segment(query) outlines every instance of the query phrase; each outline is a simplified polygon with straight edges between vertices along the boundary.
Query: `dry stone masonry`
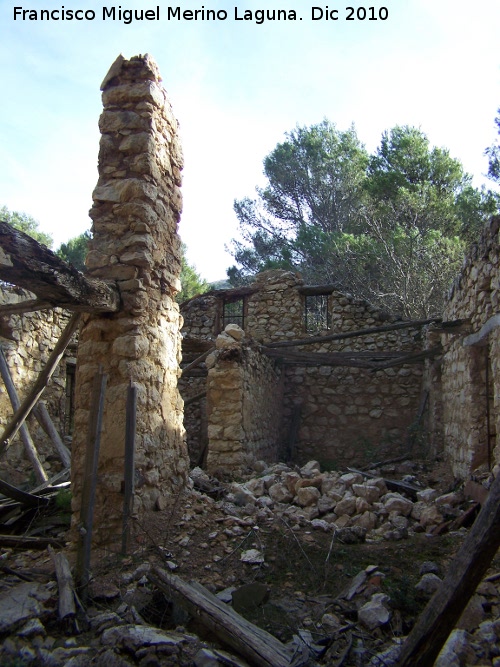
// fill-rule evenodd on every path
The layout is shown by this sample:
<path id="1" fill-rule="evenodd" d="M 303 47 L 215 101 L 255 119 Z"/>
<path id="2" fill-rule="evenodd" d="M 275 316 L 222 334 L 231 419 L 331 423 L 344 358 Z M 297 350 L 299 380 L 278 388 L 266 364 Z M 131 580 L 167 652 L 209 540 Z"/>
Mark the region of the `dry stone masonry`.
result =
<path id="1" fill-rule="evenodd" d="M 15 388 L 20 401 L 22 401 L 43 368 L 59 337 L 68 322 L 69 314 L 60 308 L 5 316 L 0 319 L 0 340 Z M 57 429 L 61 436 L 71 436 L 70 408 L 71 396 L 66 396 L 66 390 L 71 391 L 71 384 L 68 380 L 68 366 L 71 372 L 75 365 L 76 339 L 69 346 L 63 359 L 54 373 L 42 397 Z M 15 485 L 22 483 L 33 474 L 18 434 L 2 460 L 2 479 Z M 28 420 L 28 428 L 36 445 L 41 463 L 49 476 L 61 470 L 61 462 L 52 444 L 34 417 L 30 416 Z M 0 305 L 18 304 L 35 296 L 21 288 L 4 285 L 0 288 Z M 4 383 L 0 379 L 0 424 L 2 428 L 6 426 L 14 413 Z"/>
<path id="2" fill-rule="evenodd" d="M 182 401 L 177 390 L 180 356 L 180 314 L 174 298 L 180 287 L 180 242 L 177 232 L 182 200 L 180 190 L 183 159 L 177 133 L 178 129 L 155 62 L 147 55 L 126 60 L 121 56 L 115 61 L 102 84 L 103 112 L 98 123 L 102 134 L 99 155 L 99 180 L 93 194 L 94 203 L 90 213 L 93 223 L 93 238 L 87 260 L 87 268 L 91 276 L 117 282 L 123 306 L 117 314 L 84 316 L 78 350 L 77 394 L 72 479 L 75 512 L 79 508 L 86 437 L 94 376 L 100 368 L 108 375 L 98 476 L 95 524 L 98 528 L 98 542 L 118 538 L 123 505 L 122 486 L 127 386 L 132 382 L 138 389 L 136 454 L 136 509 L 153 508 L 162 494 L 170 494 L 182 489 L 186 483 L 188 464 L 182 416 Z"/>
<path id="3" fill-rule="evenodd" d="M 452 465 L 456 477 L 467 478 L 471 472 L 482 466 L 491 469 L 500 461 L 500 453 L 497 436 L 500 431 L 500 327 L 494 324 L 494 316 L 499 313 L 500 290 L 499 241 L 500 217 L 494 217 L 485 228 L 479 242 L 472 247 L 452 288 L 443 318 L 449 320 L 461 319 L 467 322 L 467 333 L 442 335 L 443 355 L 439 381 L 432 382 L 431 397 L 439 404 L 442 415 L 442 429 L 436 429 L 435 437 L 444 439 L 445 452 Z M 471 344 L 474 334 L 480 334 L 481 330 L 491 320 L 493 326 L 489 335 L 477 336 L 475 344 Z"/>
<path id="4" fill-rule="evenodd" d="M 256 457 L 260 446 L 265 447 L 273 459 L 292 460 L 301 463 L 313 457 L 332 467 L 360 464 L 406 453 L 408 430 L 416 418 L 421 397 L 422 367 L 405 365 L 373 372 L 367 369 L 300 363 L 282 365 L 280 360 L 266 358 L 262 345 L 303 338 L 308 335 L 305 326 L 305 302 L 309 289 L 297 274 L 274 270 L 259 274 L 250 286 L 233 290 L 221 290 L 198 297 L 182 305 L 184 346 L 193 346 L 195 340 L 217 345 L 218 351 L 213 359 L 206 359 L 209 370 L 207 387 L 208 417 L 208 459 L 214 468 L 220 465 L 234 471 L 243 463 L 245 449 L 249 459 Z M 320 333 L 347 333 L 368 328 L 376 328 L 396 320 L 366 303 L 358 301 L 337 291 L 331 286 L 324 286 L 328 307 L 329 329 Z M 359 338 L 322 342 L 306 346 L 311 353 L 352 352 L 410 352 L 423 349 L 418 330 L 409 328 Z M 238 342 L 234 341 L 234 328 L 219 335 L 228 318 L 224 307 L 241 298 L 244 335 Z M 254 422 L 261 419 L 259 436 L 249 436 L 244 423 L 247 418 L 243 405 L 253 405 Z M 184 397 L 195 395 L 204 384 L 204 378 L 183 379 L 182 389 Z M 223 416 L 229 420 L 225 430 L 222 423 Z M 190 442 L 195 446 L 195 437 L 191 431 Z M 191 428 L 197 428 L 192 419 Z"/>

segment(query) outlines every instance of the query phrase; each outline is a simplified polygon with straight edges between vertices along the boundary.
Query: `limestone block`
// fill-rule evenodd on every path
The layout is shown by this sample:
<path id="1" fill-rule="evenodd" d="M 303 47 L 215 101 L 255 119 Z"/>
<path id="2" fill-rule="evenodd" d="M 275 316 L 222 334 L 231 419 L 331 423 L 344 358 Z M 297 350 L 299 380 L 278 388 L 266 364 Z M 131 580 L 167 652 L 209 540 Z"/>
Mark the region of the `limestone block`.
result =
<path id="1" fill-rule="evenodd" d="M 337 503 L 335 510 L 338 516 L 346 515 L 353 516 L 356 512 L 356 499 L 353 495 L 349 497 L 345 497 Z"/>
<path id="2" fill-rule="evenodd" d="M 137 359 L 147 356 L 150 345 L 149 341 L 145 336 L 135 335 L 125 335 L 117 338 L 115 340 L 112 347 L 112 352 L 117 355 Z"/>
<path id="3" fill-rule="evenodd" d="M 412 501 L 404 497 L 400 494 L 395 492 L 396 493 L 390 493 L 383 497 L 384 505 L 388 512 L 397 512 L 405 516 L 407 516 L 411 513 L 413 505 Z"/>
<path id="4" fill-rule="evenodd" d="M 284 503 L 288 503 L 292 501 L 294 496 L 283 483 L 274 483 L 269 489 L 269 495 L 274 502 Z"/>
<path id="5" fill-rule="evenodd" d="M 369 503 L 377 502 L 381 495 L 380 489 L 376 485 L 360 484 L 353 484 L 351 487 L 355 495 L 365 499 Z"/>
<path id="6" fill-rule="evenodd" d="M 382 593 L 375 593 L 369 601 L 358 610 L 358 620 L 366 627 L 370 630 L 372 630 L 385 624 L 390 620 L 390 612 L 385 605 L 389 602 L 389 597 Z"/>
<path id="7" fill-rule="evenodd" d="M 241 341 L 245 336 L 245 332 L 237 324 L 231 323 L 225 327 L 224 332 L 226 334 L 232 338 L 237 341 Z"/>
<path id="8" fill-rule="evenodd" d="M 297 494 L 297 502 L 300 506 L 304 507 L 308 507 L 313 505 L 317 503 L 321 495 L 319 490 L 315 487 L 310 486 L 306 486 L 298 489 Z"/>

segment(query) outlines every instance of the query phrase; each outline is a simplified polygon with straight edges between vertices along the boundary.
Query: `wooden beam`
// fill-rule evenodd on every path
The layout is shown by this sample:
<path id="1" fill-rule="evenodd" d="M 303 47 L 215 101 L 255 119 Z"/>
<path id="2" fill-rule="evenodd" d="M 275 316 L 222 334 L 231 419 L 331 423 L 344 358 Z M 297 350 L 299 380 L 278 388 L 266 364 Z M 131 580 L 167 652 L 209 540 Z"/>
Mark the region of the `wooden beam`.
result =
<path id="1" fill-rule="evenodd" d="M 48 412 L 45 403 L 40 400 L 33 410 L 35 417 L 51 440 L 65 468 L 70 468 L 71 464 L 71 456 L 70 452 L 62 440 Z"/>
<path id="2" fill-rule="evenodd" d="M 27 455 L 30 461 L 33 466 L 35 475 L 38 483 L 43 483 L 48 481 L 48 476 L 39 458 L 37 449 L 32 439 L 26 424 L 22 423 L 19 429 L 21 438 Z M 20 404 L 18 394 L 12 379 L 8 365 L 5 358 L 2 346 L 0 344 L 0 372 L 8 393 L 14 412 L 18 411 Z"/>
<path id="3" fill-rule="evenodd" d="M 248 621 L 198 583 L 187 583 L 178 577 L 168 573 L 158 567 L 154 567 L 147 577 L 170 598 L 174 597 L 195 618 L 204 625 L 223 642 L 234 649 L 253 665 L 257 667 L 291 667 L 293 654 L 276 638 Z M 305 664 L 303 660 L 293 661 L 294 667 L 299 667 Z"/>
<path id="4" fill-rule="evenodd" d="M 0 221 L 0 279 L 22 287 L 36 294 L 40 300 L 65 308 L 76 311 L 103 312 L 117 312 L 120 308 L 120 296 L 116 284 L 88 277 L 60 258 L 50 250 L 26 234 L 14 228 L 5 221 Z"/>
<path id="5" fill-rule="evenodd" d="M 200 394 L 195 395 L 184 400 L 184 407 L 186 407 L 202 399 L 207 396 L 207 392 L 205 389 L 204 391 L 199 393 Z"/>
<path id="6" fill-rule="evenodd" d="M 50 499 L 44 497 L 40 497 L 24 491 L 0 479 L 0 493 L 28 507 L 39 507 L 49 505 Z"/>
<path id="7" fill-rule="evenodd" d="M 99 453 L 104 409 L 104 399 L 108 375 L 100 371 L 95 375 L 92 399 L 92 403 L 89 414 L 89 421 L 87 447 L 85 457 L 85 465 L 81 497 L 80 518 L 79 528 L 81 540 L 78 546 L 77 561 L 77 575 L 78 583 L 81 588 L 81 596 L 84 603 L 87 597 L 90 578 L 90 564 L 92 537 Z"/>
<path id="8" fill-rule="evenodd" d="M 130 532 L 130 520 L 132 515 L 135 486 L 135 450 L 136 428 L 137 394 L 137 386 L 130 384 L 127 391 L 126 414 L 125 449 L 124 464 L 124 504 L 123 517 L 122 540 L 122 554 L 126 556 Z"/>
<path id="9" fill-rule="evenodd" d="M 429 324 L 441 324 L 441 318 L 429 318 L 429 319 L 399 322 L 379 327 L 373 327 L 344 333 L 330 334 L 323 336 L 317 336 L 301 339 L 286 341 L 272 342 L 267 344 L 267 347 L 279 348 L 284 347 L 289 347 L 341 340 L 403 329 L 414 328 L 420 328 Z"/>
<path id="10" fill-rule="evenodd" d="M 489 495 L 458 553 L 452 561 L 442 583 L 418 619 L 410 634 L 403 645 L 399 667 L 431 667 L 490 565 L 500 545 L 500 475 L 498 475 L 491 486 Z"/>
<path id="11" fill-rule="evenodd" d="M 66 327 L 49 357 L 46 366 L 39 375 L 32 388 L 14 415 L 11 421 L 5 429 L 0 442 L 0 458 L 8 448 L 13 438 L 39 399 L 52 375 L 60 361 L 70 341 L 78 326 L 80 317 L 80 313 L 74 313 L 71 317 Z"/>
<path id="12" fill-rule="evenodd" d="M 28 312 L 50 309 L 54 307 L 54 304 L 38 299 L 31 299 L 18 302 L 19 303 L 5 304 L 0 306 L 0 316 L 5 316 L 15 314 L 22 314 Z"/>
<path id="13" fill-rule="evenodd" d="M 208 357 L 210 353 L 214 352 L 216 348 L 212 347 L 196 358 L 190 363 L 183 368 L 182 369 L 181 376 L 185 375 L 194 368 L 204 361 Z"/>

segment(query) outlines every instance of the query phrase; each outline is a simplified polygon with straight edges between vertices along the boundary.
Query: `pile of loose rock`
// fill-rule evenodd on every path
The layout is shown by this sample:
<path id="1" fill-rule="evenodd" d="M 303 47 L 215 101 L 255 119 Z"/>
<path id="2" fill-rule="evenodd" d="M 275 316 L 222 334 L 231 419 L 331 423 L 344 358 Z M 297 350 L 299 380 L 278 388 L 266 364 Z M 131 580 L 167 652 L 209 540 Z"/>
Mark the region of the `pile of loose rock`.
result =
<path id="1" fill-rule="evenodd" d="M 321 472 L 319 462 L 311 461 L 300 469 L 293 469 L 283 464 L 277 464 L 268 468 L 263 464 L 261 474 L 242 483 L 232 483 L 222 504 L 232 512 L 253 515 L 262 518 L 282 517 L 292 526 L 310 524 L 314 529 L 326 531 L 337 531 L 338 538 L 346 542 L 396 540 L 424 532 L 431 533 L 443 527 L 459 528 L 461 524 L 460 518 L 470 506 L 466 501 L 462 491 L 440 494 L 436 489 L 419 487 L 408 483 L 401 483 L 404 492 L 388 490 L 391 482 L 373 474 L 369 476 L 359 472 Z M 191 473 L 195 482 L 207 476 L 198 468 Z"/>

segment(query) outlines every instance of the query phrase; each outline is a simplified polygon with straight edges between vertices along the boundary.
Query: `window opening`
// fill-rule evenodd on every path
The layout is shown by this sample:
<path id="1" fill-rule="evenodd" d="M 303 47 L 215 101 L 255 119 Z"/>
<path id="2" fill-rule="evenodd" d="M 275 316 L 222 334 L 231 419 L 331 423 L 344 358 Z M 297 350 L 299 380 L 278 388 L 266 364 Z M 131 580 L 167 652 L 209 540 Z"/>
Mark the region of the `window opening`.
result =
<path id="1" fill-rule="evenodd" d="M 226 301 L 223 304 L 222 327 L 222 331 L 229 323 L 236 324 L 241 328 L 244 329 L 244 299 L 243 297 Z"/>
<path id="2" fill-rule="evenodd" d="M 328 302 L 328 294 L 322 294 L 318 295 L 305 295 L 305 330 L 309 333 L 316 333 L 330 328 L 330 324 Z"/>

